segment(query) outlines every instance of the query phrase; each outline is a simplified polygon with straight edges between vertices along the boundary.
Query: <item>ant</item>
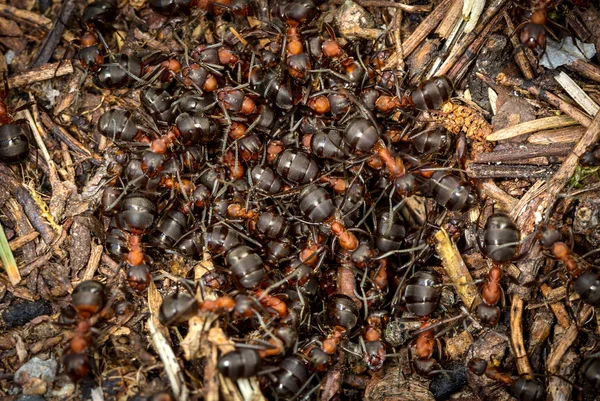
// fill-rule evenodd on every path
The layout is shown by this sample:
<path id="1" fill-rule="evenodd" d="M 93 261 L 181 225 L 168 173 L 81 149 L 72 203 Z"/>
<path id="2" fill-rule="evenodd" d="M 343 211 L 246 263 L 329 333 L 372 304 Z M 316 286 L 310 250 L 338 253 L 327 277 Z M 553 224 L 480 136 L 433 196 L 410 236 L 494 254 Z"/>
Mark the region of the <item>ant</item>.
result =
<path id="1" fill-rule="evenodd" d="M 99 319 L 110 317 L 111 311 L 110 306 L 110 302 L 107 302 L 104 285 L 96 281 L 89 280 L 79 283 L 73 291 L 71 304 L 76 314 L 77 327 L 63 358 L 63 364 L 65 371 L 73 382 L 78 382 L 90 375 L 92 368 L 92 361 L 87 353 L 93 343 L 93 339 L 91 331 L 93 327 Z"/>
<path id="2" fill-rule="evenodd" d="M 504 372 L 498 367 L 480 358 L 472 358 L 467 365 L 469 370 L 474 374 L 478 376 L 485 376 L 492 380 L 497 381 L 502 384 L 512 387 L 512 393 L 519 401 L 541 401 L 545 399 L 545 390 L 543 384 L 536 380 L 528 379 L 522 377 L 515 380 L 508 374 Z"/>

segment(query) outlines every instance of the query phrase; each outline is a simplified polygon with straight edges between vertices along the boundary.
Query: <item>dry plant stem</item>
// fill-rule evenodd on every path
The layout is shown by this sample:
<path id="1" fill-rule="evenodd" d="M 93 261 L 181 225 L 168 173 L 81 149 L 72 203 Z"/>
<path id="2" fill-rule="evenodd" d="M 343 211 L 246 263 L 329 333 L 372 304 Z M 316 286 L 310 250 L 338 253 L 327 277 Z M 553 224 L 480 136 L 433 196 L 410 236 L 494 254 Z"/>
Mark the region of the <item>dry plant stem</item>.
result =
<path id="1" fill-rule="evenodd" d="M 402 47 L 401 33 L 402 19 L 403 15 L 401 9 L 397 9 L 395 14 L 394 25 L 395 23 L 394 36 L 394 40 L 396 49 L 397 59 L 397 69 L 402 71 L 405 67 L 404 54 Z"/>
<path id="2" fill-rule="evenodd" d="M 27 190 L 13 175 L 12 171 L 2 164 L 0 164 L 0 188 L 7 189 L 21 206 L 35 230 L 39 232 L 46 244 L 51 244 L 54 239 L 56 234 L 49 223 L 44 216 L 44 212 L 40 208 Z"/>
<path id="3" fill-rule="evenodd" d="M 549 164 L 546 158 L 537 158 L 542 160 L 536 161 L 532 159 L 530 161 L 533 165 L 507 164 L 491 165 L 487 163 L 471 163 L 466 170 L 469 177 L 476 179 L 509 178 L 515 179 L 516 178 L 528 179 L 535 178 L 546 178 L 552 175 L 555 170 L 550 167 L 543 166 Z"/>
<path id="4" fill-rule="evenodd" d="M 0 4 L 0 14 L 10 17 L 8 18 L 13 17 L 21 20 L 26 21 L 44 28 L 50 30 L 52 26 L 52 20 L 33 12 L 17 8 L 3 4 Z M 72 32 L 65 30 L 62 35 L 62 38 L 67 42 L 72 42 L 76 40 L 76 36 Z"/>
<path id="5" fill-rule="evenodd" d="M 479 23 L 474 30 L 465 35 L 454 47 L 444 63 L 436 73 L 436 76 L 441 76 L 447 74 L 459 59 L 471 45 L 489 25 L 499 11 L 504 7 L 508 0 L 494 0 L 487 8 L 481 17 Z"/>
<path id="6" fill-rule="evenodd" d="M 39 232 L 33 231 L 28 234 L 19 237 L 10 241 L 9 244 L 10 249 L 14 251 L 20 248 L 24 245 L 28 243 L 33 240 L 39 236 Z"/>
<path id="7" fill-rule="evenodd" d="M 437 26 L 446 15 L 451 5 L 454 0 L 443 0 L 440 4 L 435 7 L 432 12 L 428 15 L 411 35 L 411 36 L 406 39 L 403 44 L 403 57 L 408 57 L 419 45 Z M 383 69 L 385 70 L 394 69 L 398 63 L 399 55 L 394 52 L 389 58 Z"/>
<path id="8" fill-rule="evenodd" d="M 542 144 L 564 143 L 568 143 L 577 142 L 582 136 L 586 131 L 585 127 L 577 126 L 573 127 L 559 129 L 555 130 L 545 131 L 538 132 L 528 137 L 527 142 L 534 144 Z"/>
<path id="9" fill-rule="evenodd" d="M 580 59 L 578 59 L 573 63 L 565 66 L 570 70 L 576 72 L 581 75 L 585 77 L 600 83 L 600 67 Z"/>
<path id="10" fill-rule="evenodd" d="M 432 5 L 409 5 L 395 2 L 395 1 L 366 0 L 365 0 L 358 0 L 356 3 L 363 7 L 374 7 L 395 8 L 411 13 L 428 12 L 432 10 Z"/>
<path id="11" fill-rule="evenodd" d="M 61 143 L 62 155 L 64 162 L 64 168 L 58 171 L 60 172 L 63 171 L 65 176 L 64 179 L 69 181 L 74 184 L 75 180 L 75 170 L 73 166 L 73 161 L 69 152 L 68 147 L 65 143 Z"/>
<path id="12" fill-rule="evenodd" d="M 504 140 L 539 131 L 578 125 L 579 123 L 571 117 L 565 116 L 553 116 L 529 121 L 498 130 L 489 135 L 486 139 L 488 141 L 495 141 Z"/>
<path id="13" fill-rule="evenodd" d="M 463 303 L 467 309 L 470 309 L 477 295 L 477 291 L 476 286 L 470 285 L 473 281 L 468 269 L 461 257 L 456 245 L 452 242 L 445 229 L 441 228 L 434 236 L 436 253 L 442 261 L 442 265 L 448 275 L 451 283 L 456 284 L 455 288 Z"/>
<path id="14" fill-rule="evenodd" d="M 455 64 L 450 71 L 446 74 L 451 80 L 456 81 L 466 73 L 468 67 L 477 57 L 481 49 L 487 40 L 490 32 L 494 28 L 501 17 L 501 13 L 494 17 L 492 21 L 486 25 L 482 32 L 477 36 L 473 42 Z"/>
<path id="15" fill-rule="evenodd" d="M 579 332 L 579 326 L 583 325 L 588 318 L 592 315 L 594 308 L 590 305 L 585 304 L 580 311 L 578 319 L 579 325 L 571 324 L 562 337 L 553 345 L 552 350 L 547 360 L 547 369 L 549 373 L 556 374 L 560 365 L 563 356 L 571 346 L 576 339 Z"/>
<path id="16" fill-rule="evenodd" d="M 42 112 L 40 117 L 44 126 L 63 143 L 67 145 L 70 149 L 87 158 L 89 158 L 96 164 L 101 163 L 102 159 L 100 155 L 93 153 L 83 144 L 72 136 L 62 127 L 55 124 L 47 114 Z"/>
<path id="17" fill-rule="evenodd" d="M 437 36 L 444 39 L 448 39 L 452 33 L 459 20 L 462 19 L 462 11 L 464 0 L 458 0 L 453 3 L 450 8 L 445 18 L 441 22 L 436 29 L 434 33 Z"/>
<path id="18" fill-rule="evenodd" d="M 49 153 L 40 133 L 40 129 L 28 109 L 23 111 L 25 117 L 28 122 L 37 145 L 44 159 L 50 168 L 50 172 L 49 179 L 53 188 L 56 182 L 60 181 L 57 174 L 56 166 L 51 158 Z M 30 98 L 33 99 L 33 95 L 30 94 Z"/>
<path id="19" fill-rule="evenodd" d="M 45 38 L 42 44 L 38 50 L 37 54 L 31 65 L 33 67 L 37 67 L 47 63 L 52 56 L 56 48 L 60 42 L 64 31 L 65 31 L 65 23 L 62 21 L 68 21 L 76 7 L 76 4 L 74 0 L 68 0 L 61 3 L 61 7 L 54 23 L 48 34 Z"/>
<path id="20" fill-rule="evenodd" d="M 590 115 L 594 116 L 598 113 L 599 107 L 583 90 L 580 86 L 575 83 L 571 77 L 563 72 L 560 72 L 555 78 L 555 79 L 578 105 Z"/>
<path id="21" fill-rule="evenodd" d="M 477 186 L 481 194 L 485 195 L 490 197 L 501 204 L 503 210 L 512 210 L 518 201 L 513 197 L 509 195 L 501 189 L 495 184 L 493 180 L 482 180 L 477 182 Z"/>
<path id="22" fill-rule="evenodd" d="M 10 88 L 14 88 L 29 85 L 36 82 L 39 82 L 48 80 L 73 73 L 73 67 L 70 60 L 65 60 L 65 61 L 42 65 L 38 67 L 34 68 L 8 78 L 8 83 Z"/>
<path id="23" fill-rule="evenodd" d="M 204 400 L 209 401 L 219 401 L 219 382 L 217 372 L 217 359 L 218 353 L 217 348 L 214 344 L 210 344 L 210 350 L 209 355 L 206 359 L 206 364 L 204 370 L 204 383 L 203 381 L 204 388 L 203 390 Z"/>
<path id="24" fill-rule="evenodd" d="M 512 34 L 510 37 L 512 44 L 515 49 L 519 49 L 515 56 L 515 60 L 521 71 L 526 79 L 530 80 L 535 77 L 533 70 L 529 61 L 525 54 L 523 46 L 518 41 L 517 35 Z M 507 25 L 507 30 L 509 34 L 515 32 L 515 27 L 506 9 L 502 13 Z"/>
<path id="25" fill-rule="evenodd" d="M 10 283 L 14 286 L 18 285 L 21 280 L 21 276 L 15 259 L 10 247 L 2 225 L 0 225 L 0 259 L 7 273 Z"/>
<path id="26" fill-rule="evenodd" d="M 103 245 L 97 245 L 92 247 L 90 257 L 82 278 L 82 280 L 92 280 L 98 268 L 103 252 Z"/>
<path id="27" fill-rule="evenodd" d="M 550 303 L 550 307 L 556 317 L 558 324 L 564 328 L 568 328 L 571 324 L 569 316 L 565 307 L 561 302 L 557 302 Z M 550 296 L 552 291 L 552 288 L 546 284 L 543 284 L 540 288 L 542 293 L 548 302 L 550 302 Z"/>
<path id="28" fill-rule="evenodd" d="M 564 101 L 552 93 L 535 85 L 529 81 L 519 78 L 509 77 L 502 73 L 499 73 L 496 79 L 499 84 L 510 87 L 514 86 L 523 89 L 549 103 L 554 106 L 559 108 L 563 112 L 579 122 L 583 126 L 588 127 L 592 120 L 583 112 L 574 106 Z M 477 76 L 485 80 L 484 75 L 477 73 Z"/>
<path id="29" fill-rule="evenodd" d="M 186 401 L 189 395 L 189 391 L 185 384 L 184 377 L 179 365 L 177 358 L 161 332 L 157 328 L 154 322 L 155 319 L 152 315 L 147 322 L 147 326 L 150 333 L 152 342 L 163 363 L 168 378 L 175 398 L 182 401 Z"/>
<path id="30" fill-rule="evenodd" d="M 513 295 L 511 300 L 510 321 L 511 336 L 512 348 L 516 358 L 517 368 L 520 375 L 524 375 L 528 378 L 533 378 L 533 372 L 528 358 L 526 349 L 524 344 L 523 335 L 522 318 L 524 303 L 520 296 L 515 294 Z"/>

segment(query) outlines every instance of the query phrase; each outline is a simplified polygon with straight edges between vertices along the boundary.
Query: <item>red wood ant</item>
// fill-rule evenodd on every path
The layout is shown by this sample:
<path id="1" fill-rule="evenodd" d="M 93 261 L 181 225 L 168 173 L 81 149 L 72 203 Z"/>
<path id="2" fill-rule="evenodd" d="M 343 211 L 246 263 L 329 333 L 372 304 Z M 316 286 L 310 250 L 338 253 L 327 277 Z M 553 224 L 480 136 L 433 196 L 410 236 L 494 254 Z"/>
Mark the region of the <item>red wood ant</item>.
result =
<path id="1" fill-rule="evenodd" d="M 535 380 L 523 378 L 514 379 L 508 374 L 504 372 L 498 367 L 480 358 L 472 358 L 468 363 L 469 370 L 474 374 L 478 376 L 484 375 L 490 379 L 511 387 L 513 395 L 520 401 L 540 401 L 545 399 L 545 390 L 543 385 L 539 382 Z"/>
<path id="2" fill-rule="evenodd" d="M 575 291 L 580 297 L 583 302 L 595 306 L 600 305 L 600 281 L 595 273 L 584 269 L 579 264 L 583 262 L 577 260 L 574 256 L 569 246 L 561 240 L 562 235 L 556 228 L 549 226 L 542 226 L 537 235 L 539 241 L 543 248 L 549 251 L 557 259 L 563 263 L 574 280 L 574 287 Z"/>
<path id="3" fill-rule="evenodd" d="M 92 327 L 96 324 L 99 319 L 108 317 L 111 312 L 107 303 L 104 286 L 100 282 L 90 280 L 79 283 L 73 291 L 71 304 L 76 313 L 77 325 L 74 335 L 63 358 L 63 364 L 65 371 L 69 376 L 73 382 L 77 382 L 89 376 L 92 368 L 92 361 L 88 355 L 89 349 L 93 343 L 93 339 L 91 331 Z"/>

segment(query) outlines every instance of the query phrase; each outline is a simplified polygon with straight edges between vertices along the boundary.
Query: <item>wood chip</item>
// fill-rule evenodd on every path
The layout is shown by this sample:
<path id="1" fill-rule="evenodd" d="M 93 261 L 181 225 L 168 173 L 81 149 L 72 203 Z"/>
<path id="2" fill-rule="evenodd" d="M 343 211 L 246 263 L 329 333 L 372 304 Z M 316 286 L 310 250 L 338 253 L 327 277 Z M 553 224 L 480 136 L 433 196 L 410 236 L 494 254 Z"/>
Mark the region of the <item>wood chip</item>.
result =
<path id="1" fill-rule="evenodd" d="M 445 229 L 441 228 L 434 236 L 436 243 L 435 247 L 437 256 L 442 260 L 442 265 L 448 275 L 463 303 L 467 309 L 471 308 L 475 299 L 478 295 L 476 286 L 472 285 L 473 280 L 467 267 L 461 257 L 456 245 L 452 242 Z"/>

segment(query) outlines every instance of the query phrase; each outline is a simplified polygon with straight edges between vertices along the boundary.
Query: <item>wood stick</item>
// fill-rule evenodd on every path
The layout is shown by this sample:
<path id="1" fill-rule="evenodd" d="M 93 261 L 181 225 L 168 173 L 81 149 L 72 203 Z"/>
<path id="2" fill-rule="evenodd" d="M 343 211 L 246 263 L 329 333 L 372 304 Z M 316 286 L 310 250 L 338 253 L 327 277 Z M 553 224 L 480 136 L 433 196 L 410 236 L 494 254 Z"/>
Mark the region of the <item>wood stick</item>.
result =
<path id="1" fill-rule="evenodd" d="M 75 10 L 76 4 L 74 0 L 67 0 L 62 2 L 61 7 L 52 27 L 38 50 L 37 54 L 30 67 L 38 67 L 47 63 L 50 59 L 56 48 L 60 42 L 66 27 L 64 21 L 68 21 Z"/>
<path id="2" fill-rule="evenodd" d="M 558 324 L 564 328 L 568 328 L 571 324 L 567 311 L 565 307 L 562 303 L 558 302 L 550 303 L 550 307 L 557 319 Z M 552 293 L 552 288 L 546 284 L 543 284 L 540 288 L 542 293 L 548 302 Z"/>
<path id="3" fill-rule="evenodd" d="M 533 378 L 533 372 L 527 354 L 523 339 L 522 316 L 524 304 L 523 299 L 518 295 L 516 294 L 512 296 L 511 302 L 510 319 L 511 341 L 512 347 L 516 358 L 517 368 L 520 375 L 524 375 L 528 378 Z"/>
<path id="4" fill-rule="evenodd" d="M 532 67 L 524 51 L 523 47 L 520 43 L 516 35 L 512 35 L 511 33 L 515 32 L 515 27 L 511 19 L 506 10 L 503 10 L 502 14 L 507 24 L 507 30 L 510 36 L 510 39 L 515 49 L 519 49 L 515 56 L 515 60 L 521 71 L 526 79 L 530 80 L 535 77 Z"/>
<path id="5" fill-rule="evenodd" d="M 481 49 L 487 40 L 491 31 L 496 25 L 501 18 L 501 14 L 498 14 L 490 21 L 461 56 L 454 65 L 450 71 L 446 74 L 451 80 L 456 81 L 466 72 L 469 64 L 477 58 Z"/>
<path id="6" fill-rule="evenodd" d="M 37 231 L 33 231 L 28 234 L 21 236 L 18 237 L 10 241 L 9 242 L 9 246 L 12 251 L 16 250 L 33 240 L 39 236 L 39 234 Z"/>
<path id="7" fill-rule="evenodd" d="M 481 180 L 477 182 L 477 187 L 480 193 L 484 195 L 488 196 L 500 203 L 503 210 L 512 210 L 517 203 L 517 199 L 509 195 L 496 185 L 493 180 Z"/>
<path id="8" fill-rule="evenodd" d="M 36 82 L 39 82 L 66 75 L 73 73 L 73 67 L 70 60 L 64 60 L 66 61 L 42 65 L 19 74 L 9 77 L 8 82 L 9 88 L 14 88 L 29 85 Z"/>
<path id="9" fill-rule="evenodd" d="M 528 137 L 527 141 L 532 144 L 536 144 L 540 145 L 560 143 L 570 143 L 577 142 L 586 131 L 585 127 L 579 126 L 538 132 Z"/>
<path id="10" fill-rule="evenodd" d="M 442 261 L 442 264 L 452 283 L 456 284 L 456 290 L 466 308 L 470 309 L 477 296 L 477 290 L 475 285 L 469 285 L 473 280 L 467 267 L 460 255 L 459 251 L 448 235 L 445 229 L 441 228 L 434 236 L 436 253 Z"/>
<path id="11" fill-rule="evenodd" d="M 418 46 L 437 26 L 446 15 L 451 5 L 454 0 L 444 0 L 433 9 L 433 10 L 421 23 L 411 35 L 411 36 L 406 39 L 403 44 L 403 56 L 408 57 Z M 385 70 L 394 69 L 398 63 L 399 55 L 394 52 L 388 59 L 383 69 Z"/>
<path id="12" fill-rule="evenodd" d="M 574 342 L 577 337 L 579 330 L 578 325 L 573 323 L 569 327 L 565 332 L 553 346 L 550 354 L 547 360 L 547 369 L 549 373 L 556 374 L 563 356 Z M 578 319 L 579 321 L 579 325 L 582 325 L 591 315 L 594 309 L 591 305 L 585 304 L 580 311 Z"/>
<path id="13" fill-rule="evenodd" d="M 560 143 L 549 145 L 535 145 L 527 143 L 521 143 L 519 144 L 507 144 L 504 146 L 490 153 L 482 153 L 476 156 L 474 163 L 484 163 L 513 162 L 516 164 L 527 164 L 524 159 L 529 159 L 542 157 L 561 156 L 567 156 L 572 148 L 572 144 L 568 143 Z"/>
<path id="14" fill-rule="evenodd" d="M 576 72 L 581 75 L 585 77 L 593 80 L 600 83 L 600 67 L 593 64 L 580 59 L 577 59 L 574 63 L 565 65 L 570 70 Z"/>
<path id="15" fill-rule="evenodd" d="M 595 116 L 599 110 L 599 106 L 584 92 L 582 88 L 573 81 L 568 75 L 561 71 L 558 76 L 555 76 L 555 79 L 563 88 L 575 102 L 591 116 Z"/>
<path id="16" fill-rule="evenodd" d="M 547 117 L 525 122 L 495 131 L 486 138 L 487 141 L 498 141 L 516 137 L 527 134 L 544 130 L 567 127 L 575 125 L 578 125 L 578 121 L 568 116 L 555 116 L 553 117 Z"/>
<path id="17" fill-rule="evenodd" d="M 470 46 L 486 28 L 494 18 L 497 13 L 504 7 L 508 0 L 493 0 L 481 17 L 480 22 L 476 28 L 463 37 L 461 41 L 455 45 L 444 63 L 436 73 L 436 76 L 441 76 L 447 74 L 454 65 Z"/>

